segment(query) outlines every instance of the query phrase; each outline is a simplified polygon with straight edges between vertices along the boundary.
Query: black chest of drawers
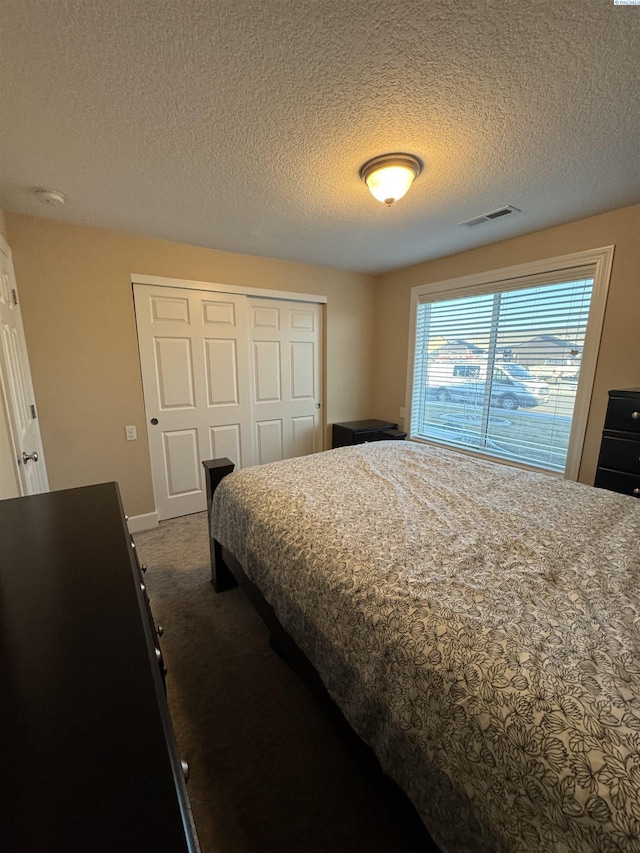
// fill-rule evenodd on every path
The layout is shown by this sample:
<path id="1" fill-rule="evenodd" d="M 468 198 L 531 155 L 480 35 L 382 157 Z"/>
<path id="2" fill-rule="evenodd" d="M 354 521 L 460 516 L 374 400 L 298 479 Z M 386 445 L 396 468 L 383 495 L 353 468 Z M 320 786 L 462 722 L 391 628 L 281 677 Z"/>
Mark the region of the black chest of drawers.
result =
<path id="1" fill-rule="evenodd" d="M 609 392 L 609 400 L 595 481 L 595 486 L 640 498 L 640 388 L 633 389 L 613 390 Z"/>
<path id="2" fill-rule="evenodd" d="M 2 682 L 0 737 L 2 744 L 0 850 L 15 853 L 142 853 L 196 853 L 199 849 L 164 692 L 164 668 L 157 633 L 150 616 L 143 579 L 122 510 L 116 482 L 0 501 L 0 671 Z"/>
<path id="3" fill-rule="evenodd" d="M 406 433 L 397 429 L 397 424 L 380 420 L 371 419 L 333 424 L 332 437 L 332 448 L 381 440 L 401 440 L 406 438 Z"/>

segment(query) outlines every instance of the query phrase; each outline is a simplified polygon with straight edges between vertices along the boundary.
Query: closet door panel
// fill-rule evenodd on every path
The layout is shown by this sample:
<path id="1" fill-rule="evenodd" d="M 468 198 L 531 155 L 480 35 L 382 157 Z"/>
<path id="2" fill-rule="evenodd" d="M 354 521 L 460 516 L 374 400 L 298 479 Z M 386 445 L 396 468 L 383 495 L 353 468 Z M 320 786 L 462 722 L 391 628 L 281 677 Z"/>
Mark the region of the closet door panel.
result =
<path id="1" fill-rule="evenodd" d="M 238 468 L 254 463 L 250 388 L 247 379 L 251 374 L 246 296 L 215 294 L 198 290 L 135 285 L 134 291 L 147 424 L 156 509 L 160 520 L 204 510 L 206 506 L 206 487 L 201 461 L 217 456 L 228 456 Z"/>

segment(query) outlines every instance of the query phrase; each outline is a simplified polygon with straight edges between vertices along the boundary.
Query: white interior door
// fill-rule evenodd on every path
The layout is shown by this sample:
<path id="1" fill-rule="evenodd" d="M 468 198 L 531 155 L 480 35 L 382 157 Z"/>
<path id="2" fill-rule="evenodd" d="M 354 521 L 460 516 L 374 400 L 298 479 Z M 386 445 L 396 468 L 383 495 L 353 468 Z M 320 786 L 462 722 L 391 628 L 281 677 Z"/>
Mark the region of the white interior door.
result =
<path id="1" fill-rule="evenodd" d="M 321 361 L 320 352 L 322 312 L 319 304 L 265 298 L 250 298 L 251 338 L 253 369 L 252 407 L 256 464 L 260 464 L 312 453 L 322 449 L 321 387 Z"/>
<path id="2" fill-rule="evenodd" d="M 10 437 L 20 489 L 24 496 L 48 491 L 49 487 L 39 426 L 24 332 L 10 250 L 6 243 L 0 239 L 0 387 L 8 417 Z"/>
<path id="3" fill-rule="evenodd" d="M 201 460 L 226 456 L 239 468 L 254 463 L 251 448 L 251 410 L 246 377 L 250 369 L 247 345 L 247 305 L 245 297 L 222 293 L 208 293 L 186 289 L 140 286 L 134 288 L 145 404 L 156 508 L 160 520 L 203 510 L 206 506 L 206 489 Z"/>

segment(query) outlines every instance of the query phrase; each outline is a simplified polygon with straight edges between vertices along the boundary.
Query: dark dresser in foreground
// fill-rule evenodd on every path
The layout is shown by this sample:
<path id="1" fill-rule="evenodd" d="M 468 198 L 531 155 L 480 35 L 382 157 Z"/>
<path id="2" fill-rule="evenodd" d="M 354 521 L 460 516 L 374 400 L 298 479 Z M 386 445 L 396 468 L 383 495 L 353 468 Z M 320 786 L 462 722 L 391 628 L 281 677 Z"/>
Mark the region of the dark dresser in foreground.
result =
<path id="1" fill-rule="evenodd" d="M 381 440 L 401 440 L 406 438 L 407 433 L 397 429 L 398 424 L 379 420 L 371 419 L 333 424 L 332 435 L 332 448 Z"/>
<path id="2" fill-rule="evenodd" d="M 184 772 L 173 735 L 164 690 L 164 667 L 156 628 L 152 621 L 141 568 L 126 526 L 116 482 L 28 497 L 0 501 L 0 739 L 2 743 L 0 850 L 15 853 L 147 853 L 196 853 L 199 849 L 188 800 Z"/>
<path id="3" fill-rule="evenodd" d="M 640 388 L 609 391 L 609 398 L 595 482 L 595 486 L 630 495 L 640 498 Z"/>

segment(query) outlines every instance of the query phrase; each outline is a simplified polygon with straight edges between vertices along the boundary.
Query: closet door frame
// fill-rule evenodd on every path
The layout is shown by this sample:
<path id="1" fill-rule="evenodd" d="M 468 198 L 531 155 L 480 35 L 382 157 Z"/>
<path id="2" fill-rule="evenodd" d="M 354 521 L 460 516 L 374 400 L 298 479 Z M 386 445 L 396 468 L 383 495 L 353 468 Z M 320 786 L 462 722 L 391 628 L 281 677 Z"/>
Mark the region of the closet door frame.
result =
<path id="1" fill-rule="evenodd" d="M 260 297 L 321 304 L 327 304 L 327 297 L 323 295 L 268 289 L 250 285 L 239 286 L 205 281 L 179 279 L 132 273 L 131 277 L 131 284 L 151 285 L 159 287 L 167 287 L 215 292 L 228 293 L 253 297 Z"/>

